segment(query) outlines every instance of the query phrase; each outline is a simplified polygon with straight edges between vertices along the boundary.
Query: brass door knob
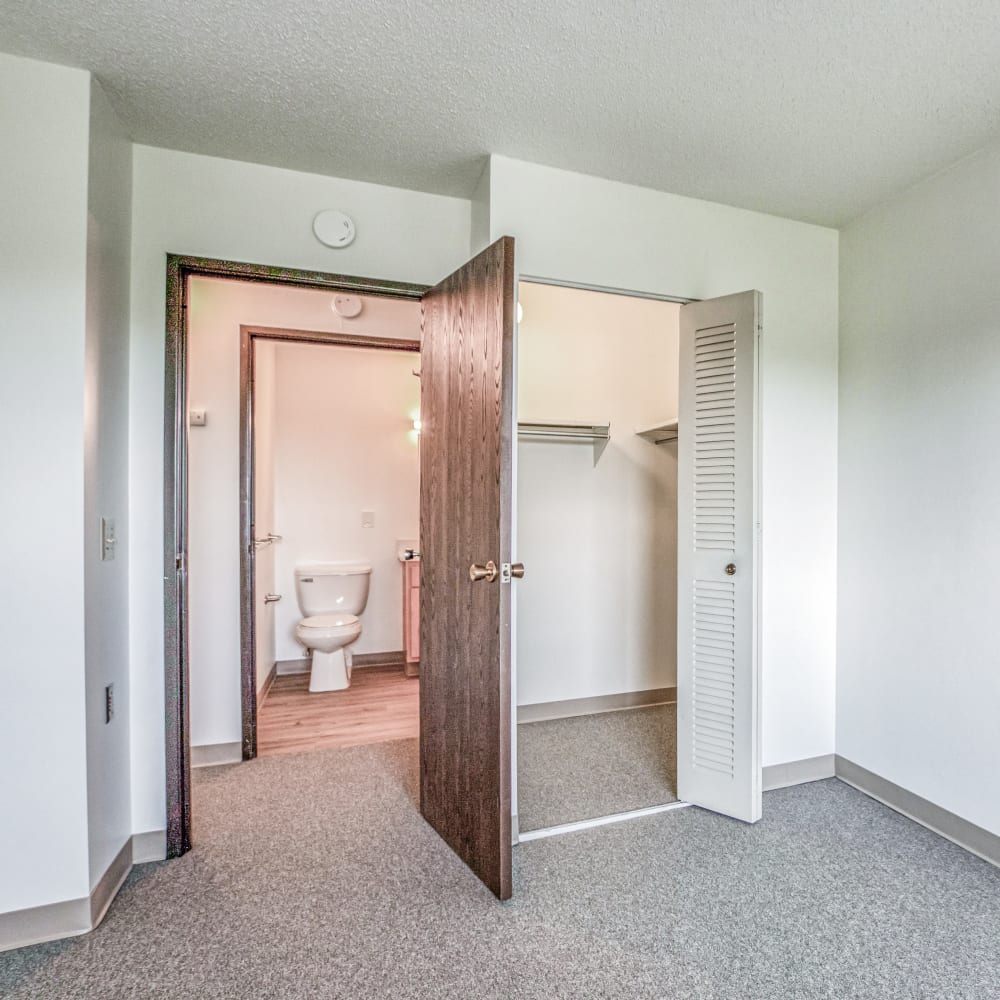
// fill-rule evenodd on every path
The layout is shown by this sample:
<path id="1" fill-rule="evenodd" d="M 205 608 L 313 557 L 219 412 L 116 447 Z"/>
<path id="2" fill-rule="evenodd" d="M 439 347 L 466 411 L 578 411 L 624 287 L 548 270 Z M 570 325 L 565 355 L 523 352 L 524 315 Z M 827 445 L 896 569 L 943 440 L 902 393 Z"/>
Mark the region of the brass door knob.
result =
<path id="1" fill-rule="evenodd" d="M 735 575 L 736 571 L 736 567 L 734 563 L 728 563 L 725 568 L 725 573 L 731 576 Z"/>
<path id="2" fill-rule="evenodd" d="M 469 577 L 472 582 L 477 582 L 483 580 L 489 582 L 493 582 L 498 576 L 498 568 L 494 562 L 491 560 L 484 565 L 478 564 L 471 564 L 469 571 Z"/>

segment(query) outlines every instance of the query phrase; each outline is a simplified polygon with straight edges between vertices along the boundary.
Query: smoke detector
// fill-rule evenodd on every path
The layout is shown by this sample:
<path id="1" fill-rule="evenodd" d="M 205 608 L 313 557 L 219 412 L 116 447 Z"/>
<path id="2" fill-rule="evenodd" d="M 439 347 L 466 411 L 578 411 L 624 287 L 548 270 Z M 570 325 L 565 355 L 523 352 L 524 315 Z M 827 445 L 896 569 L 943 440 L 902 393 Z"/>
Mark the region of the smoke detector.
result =
<path id="1" fill-rule="evenodd" d="M 353 220 L 344 212 L 332 209 L 322 211 L 315 216 L 313 224 L 313 230 L 315 235 L 320 242 L 329 247 L 338 249 L 347 247 L 355 240 L 356 230 Z"/>

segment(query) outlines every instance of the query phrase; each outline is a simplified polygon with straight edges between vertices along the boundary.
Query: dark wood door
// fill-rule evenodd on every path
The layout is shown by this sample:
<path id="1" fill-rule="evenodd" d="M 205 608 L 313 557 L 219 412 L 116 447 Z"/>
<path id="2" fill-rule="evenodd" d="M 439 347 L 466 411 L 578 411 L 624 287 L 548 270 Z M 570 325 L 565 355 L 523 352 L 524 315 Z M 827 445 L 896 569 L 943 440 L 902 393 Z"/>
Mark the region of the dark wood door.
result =
<path id="1" fill-rule="evenodd" d="M 421 400 L 420 794 L 422 814 L 437 832 L 501 900 L 511 896 L 511 826 L 510 583 L 497 578 L 470 580 L 470 566 L 511 562 L 511 461 L 513 441 L 513 353 L 514 307 L 513 239 L 505 236 L 425 294 L 422 307 Z"/>

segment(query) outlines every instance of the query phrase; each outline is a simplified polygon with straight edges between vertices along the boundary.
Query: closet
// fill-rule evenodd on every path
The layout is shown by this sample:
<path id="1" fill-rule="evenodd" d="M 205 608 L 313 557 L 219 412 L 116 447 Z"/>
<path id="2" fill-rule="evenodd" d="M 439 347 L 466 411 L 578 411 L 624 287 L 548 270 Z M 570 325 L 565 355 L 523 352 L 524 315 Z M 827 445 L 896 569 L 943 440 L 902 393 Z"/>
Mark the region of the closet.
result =
<path id="1" fill-rule="evenodd" d="M 518 823 L 521 833 L 676 800 L 677 448 L 679 305 L 672 302 L 522 281 L 518 292 L 522 315 L 518 330 L 517 553 L 530 570 L 519 584 L 516 629 L 517 777 Z"/>

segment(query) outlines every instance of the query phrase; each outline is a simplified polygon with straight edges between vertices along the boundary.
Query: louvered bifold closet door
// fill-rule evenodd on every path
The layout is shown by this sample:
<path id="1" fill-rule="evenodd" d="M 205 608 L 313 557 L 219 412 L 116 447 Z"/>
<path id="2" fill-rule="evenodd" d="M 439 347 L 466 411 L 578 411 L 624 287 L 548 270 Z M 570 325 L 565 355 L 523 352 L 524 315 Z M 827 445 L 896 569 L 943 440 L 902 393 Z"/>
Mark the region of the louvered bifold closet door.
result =
<path id="1" fill-rule="evenodd" d="M 760 324 L 760 293 L 753 291 L 684 305 L 681 310 L 678 468 L 678 792 L 681 799 L 748 822 L 761 818 L 758 650 L 759 540 L 758 431 L 758 348 Z"/>

